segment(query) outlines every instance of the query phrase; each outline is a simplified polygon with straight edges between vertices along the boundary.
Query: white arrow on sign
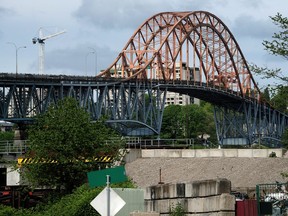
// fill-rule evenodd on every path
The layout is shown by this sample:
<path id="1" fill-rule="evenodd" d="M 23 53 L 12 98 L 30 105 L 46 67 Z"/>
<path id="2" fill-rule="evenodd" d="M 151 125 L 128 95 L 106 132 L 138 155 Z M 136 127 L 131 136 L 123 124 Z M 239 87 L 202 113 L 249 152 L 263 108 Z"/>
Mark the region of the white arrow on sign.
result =
<path id="1" fill-rule="evenodd" d="M 108 216 L 107 214 L 107 209 L 108 203 L 106 203 L 106 205 L 103 203 L 107 202 L 107 187 L 105 187 L 101 192 L 101 193 L 96 196 L 91 202 L 90 204 L 94 209 L 98 211 L 99 214 L 101 214 L 101 216 Z M 109 216 L 114 216 L 126 203 L 112 188 L 108 188 L 110 189 L 110 214 Z"/>

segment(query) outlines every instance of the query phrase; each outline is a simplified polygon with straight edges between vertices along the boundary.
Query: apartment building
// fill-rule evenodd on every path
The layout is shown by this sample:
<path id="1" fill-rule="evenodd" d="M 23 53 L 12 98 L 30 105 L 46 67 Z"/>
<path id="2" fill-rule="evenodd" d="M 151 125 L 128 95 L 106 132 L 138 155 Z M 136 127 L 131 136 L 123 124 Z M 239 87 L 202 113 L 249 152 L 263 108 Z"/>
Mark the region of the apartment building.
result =
<path id="1" fill-rule="evenodd" d="M 195 80 L 199 80 L 199 68 L 188 67 L 186 63 L 187 62 L 176 62 L 175 67 L 175 72 L 176 80 Z M 196 104 L 200 104 L 200 100 L 196 98 L 188 96 L 188 95 L 176 93 L 174 92 L 167 92 L 165 106 L 172 105 L 183 105 Z M 117 65 L 116 72 L 115 74 L 115 69 L 111 70 L 111 76 L 114 77 L 116 76 L 121 77 L 122 75 L 122 67 L 121 65 Z M 153 78 L 157 76 L 152 74 Z"/>

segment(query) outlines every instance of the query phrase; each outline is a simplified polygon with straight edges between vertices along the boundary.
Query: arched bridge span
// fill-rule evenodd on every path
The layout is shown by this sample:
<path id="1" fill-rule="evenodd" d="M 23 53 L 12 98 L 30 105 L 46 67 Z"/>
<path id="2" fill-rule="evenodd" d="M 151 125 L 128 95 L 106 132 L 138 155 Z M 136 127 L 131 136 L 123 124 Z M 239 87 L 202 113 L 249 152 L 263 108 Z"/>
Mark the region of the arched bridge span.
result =
<path id="1" fill-rule="evenodd" d="M 76 98 L 81 106 L 85 107 L 91 114 L 93 119 L 97 119 L 104 115 L 109 115 L 108 123 L 126 135 L 147 135 L 160 133 L 163 113 L 167 90 L 189 95 L 210 102 L 215 105 L 215 120 L 219 142 L 223 144 L 234 143 L 236 139 L 239 144 L 251 144 L 258 138 L 267 137 L 278 141 L 288 123 L 288 117 L 274 109 L 261 98 L 261 94 L 253 78 L 243 54 L 238 44 L 232 34 L 223 22 L 213 14 L 203 11 L 194 12 L 167 12 L 157 14 L 148 19 L 137 29 L 113 63 L 105 70 L 99 73 L 96 77 L 72 76 L 55 76 L 20 74 L 16 76 L 11 74 L 1 74 L 0 87 L 0 111 L 1 119 L 17 122 L 27 121 L 37 114 L 45 112 L 48 106 L 67 96 Z"/>
<path id="2" fill-rule="evenodd" d="M 168 90 L 190 95 L 210 102 L 215 105 L 215 121 L 217 128 L 218 139 L 221 143 L 232 142 L 231 137 L 238 137 L 239 142 L 250 144 L 261 137 L 273 137 L 273 140 L 279 140 L 287 124 L 287 117 L 275 110 L 261 98 L 261 93 L 249 69 L 248 65 L 240 48 L 233 35 L 227 27 L 217 16 L 205 11 L 189 11 L 187 12 L 167 12 L 156 14 L 148 19 L 137 29 L 113 63 L 104 71 L 100 73 L 97 77 L 118 77 L 127 80 L 135 79 L 158 80 L 165 83 Z"/>
<path id="3" fill-rule="evenodd" d="M 197 82 L 205 83 L 215 87 L 220 86 L 226 89 L 230 89 L 241 97 L 247 96 L 256 99 L 260 100 L 260 92 L 249 70 L 247 63 L 237 42 L 232 34 L 223 22 L 217 17 L 209 12 L 201 11 L 193 12 L 169 12 L 156 14 L 144 22 L 135 32 L 111 66 L 97 76 L 120 77 L 128 80 L 133 79 L 145 79 L 149 80 L 154 79 L 163 81 L 180 80 L 193 80 Z"/>

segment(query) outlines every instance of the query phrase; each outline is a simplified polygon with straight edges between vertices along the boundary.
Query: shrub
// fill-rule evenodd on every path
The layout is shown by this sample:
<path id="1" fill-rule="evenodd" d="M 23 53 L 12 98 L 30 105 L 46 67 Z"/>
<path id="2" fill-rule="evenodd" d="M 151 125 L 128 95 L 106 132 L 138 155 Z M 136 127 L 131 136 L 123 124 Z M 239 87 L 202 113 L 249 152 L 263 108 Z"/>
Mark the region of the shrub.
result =
<path id="1" fill-rule="evenodd" d="M 170 211 L 169 216 L 184 216 L 185 214 L 185 212 L 183 206 L 182 207 L 181 203 L 178 202 L 175 207 L 173 205 L 171 209 L 170 207 Z"/>

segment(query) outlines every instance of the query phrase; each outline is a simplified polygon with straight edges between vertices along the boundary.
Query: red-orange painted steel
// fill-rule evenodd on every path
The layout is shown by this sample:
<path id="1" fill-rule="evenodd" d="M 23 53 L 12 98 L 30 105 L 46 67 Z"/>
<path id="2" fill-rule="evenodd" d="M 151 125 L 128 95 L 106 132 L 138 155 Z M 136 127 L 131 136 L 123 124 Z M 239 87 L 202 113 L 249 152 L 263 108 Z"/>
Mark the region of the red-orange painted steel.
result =
<path id="1" fill-rule="evenodd" d="M 104 71 L 98 74 L 97 78 L 102 76 L 124 78 L 124 80 L 135 79 L 147 79 L 160 80 L 168 83 L 177 80 L 186 80 L 205 83 L 210 86 L 223 88 L 235 92 L 241 96 L 260 100 L 260 92 L 258 87 L 250 72 L 248 65 L 240 48 L 234 37 L 225 24 L 217 16 L 205 11 L 195 11 L 193 12 L 165 12 L 154 15 L 148 19 L 136 30 L 114 62 Z"/>

